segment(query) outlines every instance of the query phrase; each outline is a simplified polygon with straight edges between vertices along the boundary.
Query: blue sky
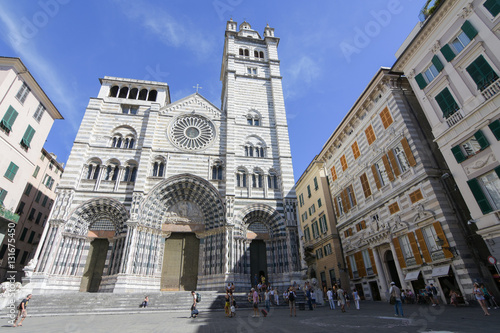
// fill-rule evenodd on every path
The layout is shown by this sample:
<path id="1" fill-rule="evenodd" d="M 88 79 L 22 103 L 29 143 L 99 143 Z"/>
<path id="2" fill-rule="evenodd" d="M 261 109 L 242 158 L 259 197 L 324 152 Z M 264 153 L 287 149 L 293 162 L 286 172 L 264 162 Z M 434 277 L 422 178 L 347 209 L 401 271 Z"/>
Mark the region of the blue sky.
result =
<path id="1" fill-rule="evenodd" d="M 167 82 L 170 86 L 171 98 L 175 101 L 193 93 L 197 83 L 203 88 L 199 92 L 216 105 L 220 106 L 221 86 L 220 71 L 226 21 L 231 18 L 240 24 L 245 19 L 261 36 L 267 23 L 275 29 L 275 35 L 280 38 L 279 52 L 293 161 L 295 180 L 299 178 L 380 67 L 393 65 L 395 58 L 394 54 L 418 21 L 418 13 L 426 0 L 360 0 L 344 1 L 312 0 L 308 1 L 216 0 L 193 1 L 179 0 L 89 0 L 85 1 L 63 0 L 3 1 L 0 11 L 0 56 L 20 57 L 66 120 L 56 121 L 45 145 L 45 149 L 56 154 L 60 162 L 66 162 L 90 97 L 95 97 L 99 90 L 99 77 L 111 76 Z"/>

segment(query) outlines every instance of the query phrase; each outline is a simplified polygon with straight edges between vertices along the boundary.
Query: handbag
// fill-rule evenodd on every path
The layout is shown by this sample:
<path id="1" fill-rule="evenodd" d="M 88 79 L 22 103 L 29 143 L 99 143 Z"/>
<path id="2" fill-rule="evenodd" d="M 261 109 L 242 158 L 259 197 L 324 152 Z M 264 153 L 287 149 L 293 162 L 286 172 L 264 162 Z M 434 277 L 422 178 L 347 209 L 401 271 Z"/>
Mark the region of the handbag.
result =
<path id="1" fill-rule="evenodd" d="M 396 297 L 394 296 L 390 296 L 390 301 L 389 301 L 391 305 L 394 305 L 396 302 Z"/>

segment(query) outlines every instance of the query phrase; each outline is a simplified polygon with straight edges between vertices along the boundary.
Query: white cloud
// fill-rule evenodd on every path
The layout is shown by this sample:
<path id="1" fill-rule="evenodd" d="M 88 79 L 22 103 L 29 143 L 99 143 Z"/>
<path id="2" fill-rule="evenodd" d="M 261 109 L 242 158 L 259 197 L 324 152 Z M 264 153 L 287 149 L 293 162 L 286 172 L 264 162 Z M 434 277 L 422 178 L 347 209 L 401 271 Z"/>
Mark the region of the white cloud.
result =
<path id="1" fill-rule="evenodd" d="M 287 88 L 285 91 L 286 95 L 285 98 L 288 99 L 299 97 L 306 92 L 306 87 L 314 81 L 320 77 L 321 73 L 320 67 L 317 61 L 306 55 L 302 55 L 301 57 L 296 60 L 287 67 L 286 74 L 286 84 Z"/>
<path id="2" fill-rule="evenodd" d="M 33 73 L 36 68 L 36 73 L 35 78 L 38 82 L 43 81 L 45 84 L 44 91 L 51 99 L 75 132 L 78 128 L 80 119 L 77 108 L 75 110 L 76 100 L 71 96 L 76 96 L 71 92 L 67 91 L 67 86 L 59 76 L 57 70 L 57 66 L 53 64 L 43 57 L 42 53 L 38 51 L 34 38 L 39 30 L 34 30 L 27 34 L 27 19 L 23 17 L 20 24 L 12 19 L 15 15 L 4 6 L 0 12 L 0 23 L 5 27 L 2 33 L 2 37 L 11 47 L 27 66 L 28 70 Z"/>
<path id="3" fill-rule="evenodd" d="M 181 21 L 159 7 L 144 1 L 122 0 L 115 0 L 122 6 L 120 6 L 125 15 L 130 19 L 140 23 L 148 30 L 157 36 L 165 45 L 177 48 L 182 47 L 186 47 L 200 57 L 208 55 L 213 50 L 215 45 L 212 39 L 202 32 L 195 29 L 189 21 L 185 20 Z"/>

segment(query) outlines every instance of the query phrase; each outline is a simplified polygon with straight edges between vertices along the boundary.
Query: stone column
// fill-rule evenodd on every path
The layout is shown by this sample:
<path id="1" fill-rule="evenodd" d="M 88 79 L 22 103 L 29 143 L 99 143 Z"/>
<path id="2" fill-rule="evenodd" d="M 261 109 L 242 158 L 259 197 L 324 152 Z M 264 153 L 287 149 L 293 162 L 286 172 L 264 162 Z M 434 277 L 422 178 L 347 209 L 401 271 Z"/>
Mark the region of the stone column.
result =
<path id="1" fill-rule="evenodd" d="M 398 256 L 397 258 L 397 253 L 395 249 L 395 247 L 391 239 L 390 244 L 390 245 L 394 260 L 395 264 L 398 274 L 399 278 L 401 282 L 401 286 L 397 286 L 400 287 L 402 289 L 407 289 L 406 283 L 404 279 L 404 275 L 400 266 Z"/>
<path id="2" fill-rule="evenodd" d="M 372 250 L 376 267 L 379 278 L 379 282 L 381 295 L 386 295 L 388 291 L 387 287 L 390 282 L 391 281 L 388 282 L 380 257 L 379 253 L 378 248 L 374 247 L 376 248 L 372 248 Z"/>

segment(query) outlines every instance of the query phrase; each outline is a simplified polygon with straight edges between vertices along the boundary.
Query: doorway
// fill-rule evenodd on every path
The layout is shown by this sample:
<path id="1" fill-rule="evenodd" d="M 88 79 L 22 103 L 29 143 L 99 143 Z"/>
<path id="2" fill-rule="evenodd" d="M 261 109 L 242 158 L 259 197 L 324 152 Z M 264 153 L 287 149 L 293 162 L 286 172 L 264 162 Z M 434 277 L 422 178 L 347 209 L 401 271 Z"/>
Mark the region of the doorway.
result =
<path id="1" fill-rule="evenodd" d="M 396 286 L 400 287 L 402 286 L 399 277 L 394 259 L 392 252 L 393 251 L 388 250 L 385 255 L 385 259 L 389 273 L 392 282 L 395 282 Z"/>
<path id="2" fill-rule="evenodd" d="M 81 282 L 80 291 L 87 292 L 98 292 L 101 281 L 107 255 L 109 245 L 109 241 L 106 239 L 94 239 L 90 244 L 90 246 L 84 271 Z"/>
<path id="3" fill-rule="evenodd" d="M 185 291 L 196 290 L 198 274 L 199 250 L 199 240 L 194 233 L 173 233 L 170 238 L 165 239 L 164 255 L 162 268 L 161 287 L 161 291 Z"/>
<path id="4" fill-rule="evenodd" d="M 439 284 L 441 288 L 441 295 L 445 297 L 447 305 L 448 304 L 450 304 L 450 291 L 453 290 L 459 294 L 460 294 L 460 291 L 459 286 L 453 273 L 450 269 L 451 273 L 450 275 L 450 272 L 447 276 L 443 276 L 438 278 Z"/>
<path id="5" fill-rule="evenodd" d="M 260 280 L 261 276 L 266 277 L 266 281 L 268 281 L 267 276 L 267 262 L 266 245 L 263 240 L 252 240 L 250 247 L 250 268 L 251 276 L 255 276 L 256 273 Z"/>
<path id="6" fill-rule="evenodd" d="M 380 291 L 379 290 L 378 284 L 376 281 L 373 281 L 369 282 L 371 292 L 373 300 L 376 301 L 381 301 Z"/>

